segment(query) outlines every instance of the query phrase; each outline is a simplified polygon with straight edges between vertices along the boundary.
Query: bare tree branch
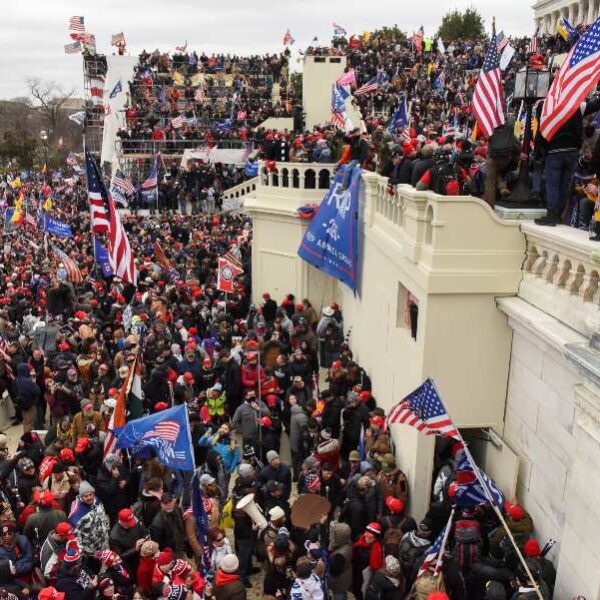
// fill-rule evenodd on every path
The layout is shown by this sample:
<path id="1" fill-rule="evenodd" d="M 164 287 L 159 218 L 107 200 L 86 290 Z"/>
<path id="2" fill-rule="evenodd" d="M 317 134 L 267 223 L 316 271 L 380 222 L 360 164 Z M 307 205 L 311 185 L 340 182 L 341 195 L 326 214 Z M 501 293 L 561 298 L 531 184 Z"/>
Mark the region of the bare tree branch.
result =
<path id="1" fill-rule="evenodd" d="M 67 91 L 55 82 L 43 82 L 37 78 L 28 78 L 26 80 L 33 103 L 37 108 L 45 121 L 50 137 L 56 130 L 60 120 L 61 111 L 66 103 L 75 93 L 74 87 Z"/>

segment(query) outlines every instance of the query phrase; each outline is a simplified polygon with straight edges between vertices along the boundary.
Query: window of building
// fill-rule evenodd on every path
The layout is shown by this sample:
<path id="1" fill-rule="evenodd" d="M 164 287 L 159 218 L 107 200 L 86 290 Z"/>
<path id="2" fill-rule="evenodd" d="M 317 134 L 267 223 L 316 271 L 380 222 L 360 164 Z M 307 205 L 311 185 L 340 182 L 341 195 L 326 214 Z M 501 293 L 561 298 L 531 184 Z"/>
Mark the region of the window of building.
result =
<path id="1" fill-rule="evenodd" d="M 396 327 L 407 329 L 414 341 L 417 337 L 418 317 L 418 298 L 413 294 L 402 284 L 398 282 L 397 305 L 397 318 Z"/>

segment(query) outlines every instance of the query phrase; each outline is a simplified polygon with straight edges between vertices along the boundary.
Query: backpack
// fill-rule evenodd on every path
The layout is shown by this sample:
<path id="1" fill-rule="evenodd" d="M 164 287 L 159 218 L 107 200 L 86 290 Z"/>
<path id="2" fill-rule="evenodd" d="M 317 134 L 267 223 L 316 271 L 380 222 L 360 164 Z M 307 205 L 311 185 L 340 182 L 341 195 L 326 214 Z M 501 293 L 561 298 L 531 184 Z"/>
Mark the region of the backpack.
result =
<path id="1" fill-rule="evenodd" d="M 515 137 L 513 128 L 507 124 L 497 127 L 489 139 L 488 148 L 488 156 L 493 159 L 505 159 L 510 157 L 518 146 L 518 142 Z"/>
<path id="2" fill-rule="evenodd" d="M 455 167 L 447 163 L 443 163 L 435 166 L 432 171 L 432 177 L 433 181 L 430 189 L 437 194 L 445 196 L 447 193 L 448 185 L 452 183 L 458 184 L 458 182 Z"/>
<path id="3" fill-rule="evenodd" d="M 440 572 L 436 575 L 431 575 L 428 571 L 418 576 L 408 596 L 408 600 L 427 600 L 430 594 L 437 591 L 445 592 L 446 588 L 442 573 Z"/>
<path id="4" fill-rule="evenodd" d="M 452 554 L 462 572 L 468 571 L 472 568 L 473 564 L 481 559 L 481 555 L 482 543 L 480 525 L 478 521 L 466 520 L 461 520 L 456 522 L 455 531 L 455 545 Z"/>
<path id="5" fill-rule="evenodd" d="M 409 535 L 406 535 L 399 544 L 398 556 L 403 572 L 406 577 L 410 577 L 419 558 L 426 552 L 430 545 L 417 546 L 413 545 Z"/>

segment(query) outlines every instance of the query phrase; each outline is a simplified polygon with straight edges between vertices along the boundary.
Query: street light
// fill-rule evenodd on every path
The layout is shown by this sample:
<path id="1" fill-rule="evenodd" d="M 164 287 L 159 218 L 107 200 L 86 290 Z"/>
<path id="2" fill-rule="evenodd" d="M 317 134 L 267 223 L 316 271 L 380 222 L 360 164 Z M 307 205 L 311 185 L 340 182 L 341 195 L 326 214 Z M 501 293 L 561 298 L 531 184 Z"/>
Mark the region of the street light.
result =
<path id="1" fill-rule="evenodd" d="M 48 167 L 47 168 L 48 162 L 48 132 L 45 130 L 41 130 L 39 135 L 43 145 L 44 151 L 44 175 L 46 175 Z"/>
<path id="2" fill-rule="evenodd" d="M 523 136 L 522 151 L 519 167 L 519 177 L 510 195 L 502 200 L 500 204 L 511 206 L 524 206 L 539 205 L 539 202 L 531 198 L 531 188 L 529 180 L 529 159 L 531 150 L 532 128 L 532 112 L 534 104 L 539 100 L 547 96 L 550 83 L 550 71 L 544 68 L 536 68 L 529 64 L 516 72 L 514 93 L 513 97 L 514 101 L 522 101 L 525 109 L 525 124 Z"/>

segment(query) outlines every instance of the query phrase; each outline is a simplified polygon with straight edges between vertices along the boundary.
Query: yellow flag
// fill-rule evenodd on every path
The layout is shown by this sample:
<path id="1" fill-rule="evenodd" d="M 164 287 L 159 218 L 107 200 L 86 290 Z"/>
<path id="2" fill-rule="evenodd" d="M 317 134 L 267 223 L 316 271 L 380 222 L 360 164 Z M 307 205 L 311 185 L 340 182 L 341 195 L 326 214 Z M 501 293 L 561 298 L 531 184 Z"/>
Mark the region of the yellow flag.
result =
<path id="1" fill-rule="evenodd" d="M 434 65 L 431 61 L 428 65 L 427 70 L 427 75 L 430 76 L 434 68 Z"/>
<path id="2" fill-rule="evenodd" d="M 184 76 L 180 73 L 176 71 L 175 71 L 173 75 L 173 79 L 174 85 L 179 86 L 183 86 L 185 81 Z"/>
<path id="3" fill-rule="evenodd" d="M 372 34 L 368 31 L 364 31 L 363 34 L 363 40 L 367 43 L 369 42 L 371 35 Z"/>
<path id="4" fill-rule="evenodd" d="M 14 179 L 13 180 L 11 184 L 13 188 L 13 189 L 17 189 L 21 187 L 22 185 L 22 183 L 19 177 L 18 177 Z"/>
<path id="5" fill-rule="evenodd" d="M 43 209 L 46 211 L 50 211 L 51 210 L 53 205 L 52 200 L 49 196 L 45 201 L 43 205 Z"/>
<path id="6" fill-rule="evenodd" d="M 479 133 L 479 127 L 477 122 L 476 122 L 472 132 L 471 135 L 471 139 L 472 141 L 476 141 Z"/>

